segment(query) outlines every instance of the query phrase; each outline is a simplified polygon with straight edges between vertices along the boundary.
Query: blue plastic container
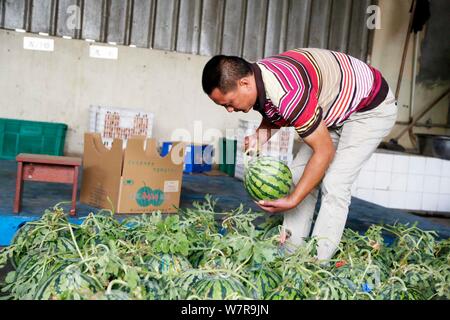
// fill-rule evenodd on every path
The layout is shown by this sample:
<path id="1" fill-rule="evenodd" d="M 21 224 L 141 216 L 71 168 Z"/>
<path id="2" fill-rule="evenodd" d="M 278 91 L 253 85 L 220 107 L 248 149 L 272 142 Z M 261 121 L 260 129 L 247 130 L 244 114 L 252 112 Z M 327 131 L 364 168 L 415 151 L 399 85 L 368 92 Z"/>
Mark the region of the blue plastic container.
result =
<path id="1" fill-rule="evenodd" d="M 192 173 L 207 172 L 212 170 L 212 163 L 214 155 L 214 149 L 212 145 L 187 144 L 185 154 L 185 161 L 184 165 L 183 172 L 188 173 Z M 173 142 L 163 142 L 161 152 L 161 156 L 166 156 L 169 152 L 172 146 Z"/>

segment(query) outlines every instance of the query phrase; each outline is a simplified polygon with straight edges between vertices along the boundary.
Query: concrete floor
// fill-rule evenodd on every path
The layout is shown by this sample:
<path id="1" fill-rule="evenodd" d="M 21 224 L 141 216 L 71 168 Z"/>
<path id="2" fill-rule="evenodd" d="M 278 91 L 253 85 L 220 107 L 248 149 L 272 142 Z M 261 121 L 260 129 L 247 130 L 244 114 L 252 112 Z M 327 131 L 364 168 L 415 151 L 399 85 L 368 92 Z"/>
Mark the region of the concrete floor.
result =
<path id="1" fill-rule="evenodd" d="M 0 160 L 0 246 L 8 245 L 13 235 L 19 226 L 27 221 L 38 219 L 43 211 L 59 202 L 71 200 L 71 186 L 58 184 L 24 182 L 23 207 L 21 214 L 12 214 L 12 208 L 15 188 L 16 162 Z M 212 195 L 217 201 L 217 210 L 223 211 L 233 209 L 242 204 L 247 208 L 258 210 L 258 208 L 244 190 L 242 182 L 234 178 L 226 176 L 220 173 L 209 173 L 207 174 L 184 175 L 180 207 L 191 207 L 193 201 L 201 201 L 207 193 Z M 417 216 L 409 212 L 386 208 L 353 197 L 350 208 L 346 226 L 359 232 L 365 232 L 370 225 L 383 223 L 390 224 L 397 222 L 411 224 L 416 222 L 421 229 L 436 231 L 441 238 L 450 238 L 450 219 Z M 78 203 L 78 208 L 77 218 L 84 216 L 91 212 L 95 212 L 99 209 Z M 0 270 L 0 284 L 11 267 L 8 266 Z"/>
<path id="2" fill-rule="evenodd" d="M 16 165 L 15 161 L 0 160 L 0 246 L 9 245 L 9 239 L 21 223 L 39 218 L 43 211 L 61 201 L 70 201 L 71 195 L 71 185 L 33 182 L 24 182 L 23 203 L 22 212 L 18 215 L 12 213 L 13 200 L 15 189 Z M 242 203 L 244 207 L 258 210 L 259 208 L 247 194 L 240 180 L 217 173 L 209 173 L 205 174 L 184 174 L 183 179 L 180 208 L 191 207 L 193 201 L 201 201 L 207 193 L 217 199 L 217 210 L 229 210 L 237 207 Z M 382 223 L 391 224 L 396 222 L 405 223 L 412 223 L 417 222 L 418 226 L 426 230 L 435 230 L 442 238 L 450 237 L 450 219 L 429 218 L 415 215 L 405 211 L 386 208 L 353 197 L 346 226 L 363 233 L 372 224 L 378 224 Z M 77 217 L 85 216 L 90 212 L 95 212 L 99 209 L 77 203 Z"/>

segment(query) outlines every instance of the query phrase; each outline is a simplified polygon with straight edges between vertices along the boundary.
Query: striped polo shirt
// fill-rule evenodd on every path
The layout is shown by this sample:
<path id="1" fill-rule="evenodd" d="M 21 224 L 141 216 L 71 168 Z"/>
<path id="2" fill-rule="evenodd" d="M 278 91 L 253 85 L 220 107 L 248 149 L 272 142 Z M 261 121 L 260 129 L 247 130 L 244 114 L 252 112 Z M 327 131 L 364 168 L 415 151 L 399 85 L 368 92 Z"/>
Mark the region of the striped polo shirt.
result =
<path id="1" fill-rule="evenodd" d="M 252 65 L 257 87 L 258 97 L 254 109 L 260 112 L 266 119 L 279 126 L 294 126 L 300 137 L 305 138 L 316 129 L 322 119 L 328 127 L 338 127 L 343 125 L 346 119 L 355 112 L 367 111 L 379 105 L 386 97 L 389 89 L 388 85 L 378 70 L 355 58 L 343 53 L 322 49 L 313 49 L 309 48 L 291 50 L 278 55 L 262 59 Z"/>

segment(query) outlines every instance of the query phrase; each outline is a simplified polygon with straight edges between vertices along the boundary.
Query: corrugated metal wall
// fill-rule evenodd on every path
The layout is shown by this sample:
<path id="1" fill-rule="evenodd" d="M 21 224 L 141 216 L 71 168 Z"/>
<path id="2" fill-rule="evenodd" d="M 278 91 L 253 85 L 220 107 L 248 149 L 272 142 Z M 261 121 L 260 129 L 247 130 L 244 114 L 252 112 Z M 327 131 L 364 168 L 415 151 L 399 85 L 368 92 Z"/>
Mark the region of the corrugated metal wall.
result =
<path id="1" fill-rule="evenodd" d="M 33 0 L 0 0 L 0 27 L 7 29 L 23 29 L 30 32 L 43 32 L 55 36 L 70 36 L 77 39 L 91 39 L 101 42 L 113 42 L 123 45 L 128 45 L 204 55 L 212 55 L 220 53 L 238 55 L 253 61 L 288 49 L 302 47 L 318 47 L 347 52 L 364 60 L 367 54 L 369 31 L 366 26 L 367 8 L 374 1 L 370 0 Z M 76 23 L 76 12 L 80 13 L 80 24 L 73 28 Z"/>

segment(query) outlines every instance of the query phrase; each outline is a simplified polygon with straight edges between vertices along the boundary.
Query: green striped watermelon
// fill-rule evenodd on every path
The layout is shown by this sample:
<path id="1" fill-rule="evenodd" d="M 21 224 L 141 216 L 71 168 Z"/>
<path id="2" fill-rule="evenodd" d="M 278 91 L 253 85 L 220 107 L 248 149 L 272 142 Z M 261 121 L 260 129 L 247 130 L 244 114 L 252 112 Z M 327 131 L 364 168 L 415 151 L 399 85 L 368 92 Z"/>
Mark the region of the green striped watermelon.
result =
<path id="1" fill-rule="evenodd" d="M 122 291 L 118 289 L 114 289 L 109 292 L 104 294 L 104 297 L 101 297 L 101 300 L 132 300 L 130 297 L 128 292 Z"/>
<path id="2" fill-rule="evenodd" d="M 60 272 L 56 273 L 45 282 L 38 290 L 34 299 L 40 299 L 44 300 L 51 299 L 57 299 L 59 300 L 88 298 L 94 295 L 97 291 L 101 289 L 98 281 L 80 270 L 78 267 L 73 268 L 72 265 Z"/>
<path id="3" fill-rule="evenodd" d="M 231 260 L 229 257 L 225 257 L 220 254 L 216 252 L 206 252 L 202 257 L 198 263 L 198 268 L 211 268 L 215 269 L 226 268 L 226 266 L 231 264 Z"/>
<path id="4" fill-rule="evenodd" d="M 194 268 L 198 268 L 199 264 L 202 260 L 204 255 L 203 251 L 199 251 L 201 250 L 197 251 L 194 251 L 190 256 L 189 254 L 188 259 L 191 264 Z"/>
<path id="5" fill-rule="evenodd" d="M 13 251 L 11 258 L 11 263 L 15 270 L 20 263 L 22 258 L 26 255 L 28 251 L 27 249 L 33 245 L 36 240 L 37 236 L 42 235 L 34 231 L 37 227 L 31 223 L 26 223 L 19 226 L 11 241 L 11 246 L 16 246 L 16 250 Z"/>
<path id="6" fill-rule="evenodd" d="M 224 299 L 237 299 L 246 297 L 250 296 L 244 285 L 237 279 L 233 277 L 228 275 L 218 274 L 213 275 L 206 275 L 200 278 L 195 284 L 193 288 L 193 293 L 197 295 L 201 299 L 223 300 Z"/>
<path id="7" fill-rule="evenodd" d="M 281 281 L 281 277 L 277 273 L 272 270 L 265 268 L 261 269 L 261 270 L 253 272 L 250 279 L 251 283 L 256 286 L 257 290 L 251 287 L 251 291 L 255 299 L 264 299 L 279 285 Z"/>
<path id="8" fill-rule="evenodd" d="M 274 200 L 282 198 L 289 194 L 292 184 L 292 174 L 288 166 L 281 161 L 271 157 L 264 156 L 253 159 L 247 166 L 244 178 L 244 184 L 245 188 L 251 197 L 256 200 Z"/>
<path id="9" fill-rule="evenodd" d="M 162 274 L 171 273 L 179 273 L 191 268 L 192 267 L 189 261 L 183 256 L 171 254 L 164 254 L 160 253 L 159 255 L 149 258 L 145 263 L 145 264 L 149 270 L 158 273 Z"/>
<path id="10" fill-rule="evenodd" d="M 266 298 L 269 300 L 300 300 L 304 299 L 304 298 L 300 290 L 291 286 L 286 286 L 279 288 L 275 289 L 275 291 Z"/>
<path id="11" fill-rule="evenodd" d="M 142 283 L 144 287 L 146 292 L 146 296 L 145 297 L 146 299 L 155 300 L 159 300 L 163 298 L 163 294 L 162 289 L 160 285 L 156 279 L 146 279 L 148 280 L 143 280 Z"/>
<path id="12" fill-rule="evenodd" d="M 170 277 L 174 281 L 165 281 L 166 287 L 165 285 L 166 294 L 166 298 L 169 294 L 171 299 L 187 299 L 191 295 L 192 289 L 199 280 L 203 278 L 204 274 L 196 272 L 199 269 L 191 269 L 181 273 Z"/>

